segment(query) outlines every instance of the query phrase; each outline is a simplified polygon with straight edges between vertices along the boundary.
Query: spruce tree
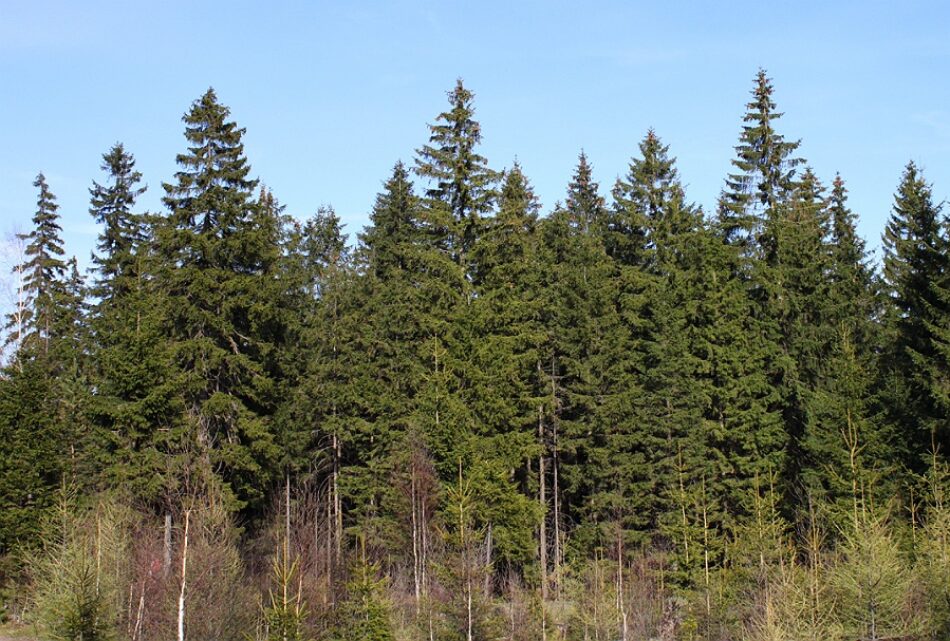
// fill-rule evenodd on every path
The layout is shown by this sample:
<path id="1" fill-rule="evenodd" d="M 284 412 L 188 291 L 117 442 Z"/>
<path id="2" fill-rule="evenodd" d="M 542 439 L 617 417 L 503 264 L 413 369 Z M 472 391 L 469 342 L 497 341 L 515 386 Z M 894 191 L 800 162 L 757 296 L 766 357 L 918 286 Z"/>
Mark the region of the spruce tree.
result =
<path id="1" fill-rule="evenodd" d="M 92 257 L 99 277 L 93 292 L 101 299 L 121 296 L 132 287 L 139 270 L 136 259 L 141 254 L 140 249 L 147 240 L 146 220 L 144 216 L 134 211 L 137 199 L 146 191 L 146 186 L 139 186 L 142 176 L 135 168 L 135 159 L 120 143 L 116 143 L 103 157 L 102 170 L 108 172 L 109 182 L 104 185 L 94 182 L 90 192 L 90 213 L 96 222 L 102 226 L 97 246 L 98 253 Z"/>
<path id="2" fill-rule="evenodd" d="M 63 321 L 62 306 L 67 296 L 67 266 L 63 258 L 64 253 L 56 198 L 49 189 L 44 175 L 40 172 L 33 184 L 38 190 L 37 208 L 32 220 L 33 228 L 31 232 L 17 235 L 19 239 L 27 243 L 25 250 L 25 262 L 14 269 L 23 274 L 23 302 L 21 307 L 7 318 L 8 342 L 16 344 L 23 353 L 48 355 L 50 345 Z"/>
<path id="3" fill-rule="evenodd" d="M 757 73 L 751 101 L 746 105 L 747 110 L 735 158 L 731 161 L 737 172 L 729 175 L 719 203 L 718 226 L 728 242 L 736 242 L 750 250 L 760 243 L 765 222 L 777 212 L 776 208 L 784 202 L 794 187 L 796 169 L 803 161 L 793 156 L 800 145 L 800 141 L 790 142 L 775 130 L 774 122 L 782 116 L 773 100 L 774 86 L 765 71 L 761 69 Z"/>
<path id="4" fill-rule="evenodd" d="M 447 94 L 451 110 L 438 114 L 435 124 L 429 125 L 430 134 L 429 143 L 417 150 L 416 173 L 430 182 L 426 195 L 433 205 L 444 208 L 448 218 L 448 240 L 452 254 L 458 262 L 464 264 L 466 255 L 472 247 L 479 232 L 481 217 L 491 209 L 495 196 L 495 185 L 499 175 L 487 166 L 487 160 L 476 151 L 481 141 L 481 126 L 474 120 L 473 93 L 464 87 L 462 80 L 458 79 L 455 88 Z"/>
<path id="5" fill-rule="evenodd" d="M 390 545 L 401 515 L 402 498 L 395 493 L 396 485 L 411 485 L 412 466 L 408 464 L 418 449 L 430 453 L 440 477 L 452 479 L 460 458 L 469 459 L 471 421 L 459 395 L 461 368 L 457 320 L 466 284 L 460 265 L 453 260 L 448 250 L 447 230 L 439 208 L 427 207 L 414 192 L 407 169 L 398 162 L 373 208 L 370 227 L 361 236 L 360 260 L 365 264 L 366 301 L 363 307 L 370 354 L 368 384 L 364 393 L 369 399 L 370 411 L 359 440 L 352 443 L 363 463 L 354 472 L 353 484 L 363 531 L 373 534 L 387 529 Z M 368 536 L 367 543 L 375 546 L 377 538 Z"/>
<path id="6" fill-rule="evenodd" d="M 176 157 L 180 168 L 173 183 L 164 184 L 168 216 L 159 226 L 158 247 L 163 264 L 158 279 L 167 307 L 164 330 L 171 343 L 178 397 L 184 409 L 180 427 L 169 437 L 181 483 L 203 485 L 219 477 L 233 499 L 232 508 L 260 499 L 262 482 L 267 479 L 276 455 L 269 421 L 274 409 L 276 342 L 279 336 L 279 295 L 274 278 L 279 257 L 277 220 L 254 201 L 253 191 L 258 181 L 251 179 L 242 141 L 245 131 L 229 120 L 229 110 L 221 104 L 211 88 L 183 116 L 188 151 Z"/>
<path id="7" fill-rule="evenodd" d="M 542 266 L 545 276 L 545 321 L 549 348 L 540 365 L 549 391 L 544 420 L 545 447 L 550 448 L 552 478 L 549 483 L 556 512 L 564 519 L 582 524 L 577 533 L 583 537 L 611 536 L 616 522 L 635 538 L 645 516 L 634 508 L 644 461 L 633 426 L 632 403 L 639 391 L 630 360 L 632 332 L 620 313 L 621 275 L 617 263 L 608 255 L 603 231 L 607 210 L 586 158 L 582 153 L 567 193 L 566 206 L 555 210 L 542 226 L 543 242 Z M 559 492 L 554 492 L 554 474 L 558 475 Z"/>
<path id="8" fill-rule="evenodd" d="M 492 523 L 493 554 L 502 568 L 506 564 L 524 568 L 534 557 L 534 531 L 538 522 L 537 505 L 530 497 L 532 479 L 529 469 L 537 454 L 536 438 L 538 409 L 545 401 L 545 384 L 538 371 L 545 336 L 541 322 L 541 276 L 538 263 L 538 213 L 540 206 L 528 181 L 517 162 L 505 175 L 500 191 L 498 214 L 487 222 L 473 249 L 476 297 L 466 309 L 466 319 L 471 345 L 466 368 L 471 382 L 465 396 L 476 420 L 475 449 L 482 454 L 469 469 L 478 506 L 476 512 L 481 523 Z"/>
<path id="9" fill-rule="evenodd" d="M 884 259 L 883 274 L 889 304 L 885 315 L 887 343 L 881 357 L 881 395 L 887 408 L 889 421 L 901 432 L 906 464 L 919 471 L 934 449 L 944 455 L 950 445 L 945 427 L 946 410 L 940 405 L 944 375 L 940 329 L 948 313 L 948 300 L 942 294 L 948 269 L 947 236 L 940 206 L 934 203 L 931 189 L 914 163 L 908 163 L 895 196 L 894 206 L 883 236 Z"/>
<path id="10" fill-rule="evenodd" d="M 353 563 L 346 586 L 346 599 L 340 604 L 336 616 L 337 620 L 328 638 L 332 641 L 392 641 L 396 638 L 391 617 L 391 606 L 385 593 L 386 581 L 378 578 L 379 566 L 363 558 Z"/>
<path id="11" fill-rule="evenodd" d="M 703 330 L 704 319 L 697 318 L 697 308 L 709 287 L 702 282 L 700 248 L 705 241 L 702 213 L 688 201 L 668 149 L 651 129 L 639 145 L 640 156 L 631 160 L 628 174 L 617 182 L 613 191 L 615 205 L 609 226 L 615 255 L 622 265 L 626 295 L 620 305 L 635 337 L 636 376 L 643 389 L 628 418 L 638 429 L 636 444 L 645 462 L 636 473 L 640 480 L 636 510 L 644 515 L 643 526 L 654 532 L 677 508 L 676 496 L 681 472 L 693 478 L 702 476 L 705 445 L 701 429 L 704 407 L 702 377 L 705 365 L 696 343 L 696 335 Z"/>
<path id="12" fill-rule="evenodd" d="M 825 251 L 820 256 L 827 261 L 824 286 L 815 290 L 824 326 L 822 341 L 812 348 L 811 360 L 820 364 L 819 375 L 815 380 L 809 418 L 801 445 L 804 464 L 802 472 L 802 488 L 812 502 L 830 506 L 836 519 L 852 518 L 856 501 L 883 504 L 888 495 L 888 482 L 882 474 L 894 460 L 888 451 L 890 439 L 883 430 L 872 401 L 875 360 L 879 342 L 875 318 L 878 308 L 874 276 L 862 240 L 857 234 L 854 215 L 847 205 L 847 191 L 840 176 L 836 176 L 827 204 L 829 232 Z M 813 259 L 806 252 L 802 257 L 803 264 Z"/>
<path id="13" fill-rule="evenodd" d="M 156 506 L 167 487 L 172 474 L 166 463 L 162 436 L 178 422 L 173 418 L 180 413 L 170 381 L 172 365 L 162 327 L 163 293 L 153 278 L 158 270 L 154 233 L 156 218 L 137 210 L 137 199 L 145 192 L 133 156 L 118 142 L 103 157 L 102 169 L 108 176 L 104 183 L 93 182 L 90 192 L 90 214 L 102 227 L 93 261 L 95 278 L 92 288 L 96 301 L 88 322 L 94 339 L 90 350 L 91 376 L 96 391 L 89 407 L 95 431 L 94 457 L 99 457 L 100 474 L 105 482 L 125 489 L 135 498 Z"/>
<path id="14" fill-rule="evenodd" d="M 16 344 L 17 350 L 0 383 L 0 497 L 0 550 L 7 552 L 17 545 L 29 546 L 35 544 L 44 513 L 52 505 L 54 494 L 62 482 L 76 482 L 77 460 L 82 454 L 85 434 L 82 414 L 86 395 L 82 379 L 82 345 L 79 339 L 82 321 L 82 285 L 75 262 L 62 260 L 64 252 L 55 198 L 41 173 L 34 183 L 39 193 L 32 231 L 19 237 L 27 243 L 24 263 L 15 269 L 25 276 L 23 308 L 9 317 L 8 325 L 13 330 L 8 339 Z"/>

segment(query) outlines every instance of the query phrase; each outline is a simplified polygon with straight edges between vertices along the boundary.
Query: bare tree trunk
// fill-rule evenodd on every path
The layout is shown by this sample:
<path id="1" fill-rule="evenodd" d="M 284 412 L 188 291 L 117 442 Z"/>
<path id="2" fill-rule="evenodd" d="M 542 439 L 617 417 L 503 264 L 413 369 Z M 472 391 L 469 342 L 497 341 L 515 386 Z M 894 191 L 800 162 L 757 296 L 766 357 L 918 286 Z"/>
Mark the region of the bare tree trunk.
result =
<path id="1" fill-rule="evenodd" d="M 544 451 L 543 406 L 539 406 L 538 423 L 538 436 L 541 447 L 538 464 L 539 468 L 539 503 L 541 514 L 541 520 L 539 532 L 539 554 L 541 578 L 542 602 L 546 602 L 548 598 L 547 553 L 547 536 L 546 513 L 547 502 L 546 491 L 546 471 Z"/>
<path id="2" fill-rule="evenodd" d="M 170 512 L 165 514 L 164 523 L 163 566 L 162 564 L 163 577 L 167 577 L 170 571 L 172 562 L 172 516 Z"/>
<path id="3" fill-rule="evenodd" d="M 326 599 L 329 604 L 333 604 L 334 600 L 332 591 L 333 585 L 334 561 L 334 546 L 333 542 L 334 536 L 334 525 L 332 487 L 328 486 L 326 492 L 326 538 L 325 542 L 326 568 Z"/>
<path id="4" fill-rule="evenodd" d="M 594 584 L 593 613 L 593 624 L 595 641 L 600 641 L 600 629 L 601 617 L 600 610 L 603 587 L 603 583 L 600 573 L 600 559 L 596 548 L 594 554 Z M 585 639 L 589 638 L 585 627 Z"/>
<path id="5" fill-rule="evenodd" d="M 553 483 L 554 553 L 554 566 L 555 598 L 560 601 L 561 595 L 561 587 L 562 535 L 560 525 L 560 511 L 559 506 L 560 502 L 558 464 L 558 441 L 557 420 L 552 421 L 553 435 L 553 459 L 552 463 Z"/>
<path id="6" fill-rule="evenodd" d="M 628 637 L 628 619 L 626 607 L 626 598 L 624 584 L 624 561 L 623 538 L 623 532 L 622 525 L 618 523 L 617 542 L 617 603 L 621 621 L 621 641 L 627 641 Z"/>
<path id="7" fill-rule="evenodd" d="M 486 599 L 490 597 L 491 591 L 491 586 L 492 574 L 491 569 L 492 543 L 492 524 L 489 522 L 487 530 L 485 548 L 485 560 L 484 581 L 483 592 Z"/>
<path id="8" fill-rule="evenodd" d="M 539 533 L 539 561 L 541 577 L 541 605 L 542 641 L 547 640 L 546 617 L 546 605 L 548 597 L 547 554 L 546 525 L 546 492 L 544 446 L 543 411 L 543 405 L 539 405 L 538 420 L 538 436 L 542 451 L 539 455 L 539 502 L 541 514 L 541 519 Z"/>
<path id="9" fill-rule="evenodd" d="M 415 613 L 417 618 L 419 615 L 421 596 L 420 578 L 421 580 L 420 563 L 418 514 L 417 497 L 417 491 L 416 468 L 414 459 L 411 464 L 410 475 L 411 524 L 412 536 L 413 574 L 415 605 Z"/>
<path id="10" fill-rule="evenodd" d="M 180 590 L 178 602 L 178 641 L 185 641 L 185 628 L 184 624 L 185 614 L 185 603 L 186 581 L 188 542 L 190 515 L 190 510 L 186 510 L 185 514 L 184 535 L 183 539 L 181 573 Z"/>
<path id="11" fill-rule="evenodd" d="M 711 613 L 710 574 L 709 545 L 709 530 L 707 512 L 707 504 L 705 482 L 705 477 L 702 478 L 702 511 L 703 525 L 704 569 L 705 603 L 707 618 Z"/>

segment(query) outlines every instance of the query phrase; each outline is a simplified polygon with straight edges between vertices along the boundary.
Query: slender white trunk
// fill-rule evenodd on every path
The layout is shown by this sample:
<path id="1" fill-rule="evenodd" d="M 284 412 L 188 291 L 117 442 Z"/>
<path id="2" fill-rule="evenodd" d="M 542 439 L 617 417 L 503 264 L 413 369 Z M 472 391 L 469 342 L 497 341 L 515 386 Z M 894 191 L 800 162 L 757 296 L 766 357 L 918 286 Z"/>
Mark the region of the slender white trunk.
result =
<path id="1" fill-rule="evenodd" d="M 484 587 L 483 592 L 486 599 L 490 597 L 491 591 L 491 582 L 492 576 L 491 567 L 492 545 L 492 524 L 489 522 L 487 532 L 486 539 L 484 579 Z"/>
<path id="2" fill-rule="evenodd" d="M 163 563 L 162 567 L 163 577 L 167 577 L 171 569 L 172 561 L 172 517 L 170 513 L 166 513 L 164 523 L 163 559 Z"/>
<path id="3" fill-rule="evenodd" d="M 419 534 L 416 480 L 416 470 L 413 462 L 410 471 L 410 489 L 411 511 L 412 544 L 413 564 L 413 574 L 415 605 L 415 613 L 418 618 L 421 598 L 420 578 L 421 579 L 420 565 Z"/>
<path id="4" fill-rule="evenodd" d="M 627 641 L 628 637 L 628 619 L 625 600 L 624 575 L 624 561 L 623 538 L 623 532 L 622 527 L 618 527 L 617 550 L 617 600 L 618 608 L 621 620 L 621 641 Z"/>
<path id="5" fill-rule="evenodd" d="M 188 541 L 190 517 L 190 510 L 186 510 L 185 514 L 184 533 L 182 551 L 181 575 L 180 590 L 178 602 L 178 633 L 177 637 L 178 641 L 185 641 L 185 602 L 187 567 Z"/>
<path id="6" fill-rule="evenodd" d="M 547 556 L 546 523 L 546 492 L 543 419 L 543 405 L 539 405 L 538 420 L 538 437 L 541 448 L 541 452 L 539 456 L 539 502 L 541 517 L 539 532 L 539 560 L 541 575 L 541 631 L 542 641 L 546 641 L 547 637 L 546 620 L 546 604 L 548 597 Z"/>

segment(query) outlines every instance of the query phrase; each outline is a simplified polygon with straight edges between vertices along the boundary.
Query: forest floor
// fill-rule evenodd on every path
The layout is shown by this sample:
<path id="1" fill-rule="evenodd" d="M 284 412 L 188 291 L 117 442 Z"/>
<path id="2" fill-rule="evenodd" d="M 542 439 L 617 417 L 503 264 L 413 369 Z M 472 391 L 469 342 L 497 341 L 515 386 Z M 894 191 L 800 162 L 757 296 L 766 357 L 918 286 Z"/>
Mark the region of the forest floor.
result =
<path id="1" fill-rule="evenodd" d="M 33 630 L 31 626 L 8 624 L 0 624 L 0 641 L 37 641 L 33 634 Z"/>

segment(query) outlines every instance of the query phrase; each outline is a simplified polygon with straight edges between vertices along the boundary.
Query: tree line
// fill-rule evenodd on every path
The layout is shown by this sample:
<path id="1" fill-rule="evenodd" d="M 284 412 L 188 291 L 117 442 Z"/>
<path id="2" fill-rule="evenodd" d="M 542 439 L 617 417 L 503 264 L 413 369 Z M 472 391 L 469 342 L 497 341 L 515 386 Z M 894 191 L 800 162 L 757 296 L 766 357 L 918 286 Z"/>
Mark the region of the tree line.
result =
<path id="1" fill-rule="evenodd" d="M 143 211 L 136 202 L 146 189 L 131 153 L 118 143 L 103 156 L 103 176 L 90 187 L 90 214 L 101 228 L 90 271 L 83 275 L 64 249 L 56 199 L 41 173 L 32 231 L 20 235 L 24 257 L 14 270 L 18 297 L 4 332 L 10 355 L 0 380 L 0 568 L 8 616 L 32 617 L 58 638 L 211 638 L 625 639 L 935 638 L 950 631 L 950 518 L 943 504 L 950 430 L 950 229 L 920 168 L 910 162 L 898 179 L 879 266 L 869 258 L 841 175 L 824 184 L 781 131 L 772 81 L 759 70 L 715 212 L 690 202 L 668 146 L 650 129 L 606 199 L 583 152 L 562 200 L 545 214 L 520 164 L 498 171 L 482 155 L 472 93 L 459 80 L 410 163 L 397 162 L 376 198 L 367 227 L 351 239 L 330 207 L 305 220 L 289 215 L 274 193 L 252 176 L 238 125 L 210 88 L 184 115 L 186 145 L 163 192 L 163 213 Z"/>

